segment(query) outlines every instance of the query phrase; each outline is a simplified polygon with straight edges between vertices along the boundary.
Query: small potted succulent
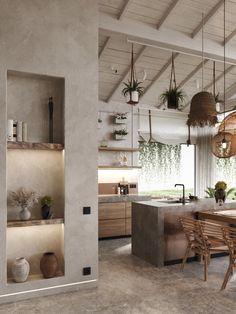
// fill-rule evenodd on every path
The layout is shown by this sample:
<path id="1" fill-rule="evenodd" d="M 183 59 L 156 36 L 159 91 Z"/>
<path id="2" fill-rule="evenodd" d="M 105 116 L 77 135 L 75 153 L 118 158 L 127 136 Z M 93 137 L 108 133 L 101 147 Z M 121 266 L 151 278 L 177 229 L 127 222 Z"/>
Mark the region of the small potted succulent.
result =
<path id="1" fill-rule="evenodd" d="M 51 196 L 45 195 L 47 196 L 44 196 L 41 200 L 41 204 L 42 208 L 41 206 L 42 218 L 45 219 L 52 219 L 53 215 L 52 207 L 54 203 L 54 202 Z"/>
<path id="2" fill-rule="evenodd" d="M 121 140 L 125 139 L 125 137 L 128 133 L 126 129 L 119 129 L 121 130 L 116 130 L 113 132 L 115 140 Z"/>
<path id="3" fill-rule="evenodd" d="M 215 185 L 215 198 L 216 202 L 220 205 L 225 202 L 226 197 L 226 193 L 225 191 L 227 188 L 227 184 L 223 181 L 218 181 Z"/>
<path id="4" fill-rule="evenodd" d="M 184 94 L 183 90 L 179 89 L 179 87 L 172 87 L 168 89 L 167 89 L 160 95 L 160 99 L 162 103 L 163 104 L 167 103 L 167 108 L 172 109 L 179 109 L 180 102 L 184 101 L 185 97 L 185 92 Z"/>
<path id="5" fill-rule="evenodd" d="M 122 124 L 126 123 L 127 117 L 127 113 L 117 113 L 115 116 L 115 124 Z"/>
<path id="6" fill-rule="evenodd" d="M 143 83 L 142 81 L 138 82 L 140 81 L 134 79 L 133 81 L 128 80 L 128 83 L 124 82 L 125 87 L 123 88 L 122 92 L 125 97 L 126 97 L 128 105 L 129 104 L 136 104 L 139 102 L 139 98 L 143 93 L 145 88 L 139 85 Z"/>
<path id="7" fill-rule="evenodd" d="M 19 214 L 20 218 L 20 220 L 29 220 L 31 216 L 30 208 L 31 209 L 37 202 L 38 204 L 38 197 L 35 191 L 28 191 L 24 188 L 23 187 L 18 190 L 18 191 L 10 193 L 9 202 L 10 200 L 11 205 L 21 207 L 21 210 Z"/>
<path id="8" fill-rule="evenodd" d="M 102 119 L 100 118 L 98 118 L 98 129 L 100 129 L 102 125 Z"/>

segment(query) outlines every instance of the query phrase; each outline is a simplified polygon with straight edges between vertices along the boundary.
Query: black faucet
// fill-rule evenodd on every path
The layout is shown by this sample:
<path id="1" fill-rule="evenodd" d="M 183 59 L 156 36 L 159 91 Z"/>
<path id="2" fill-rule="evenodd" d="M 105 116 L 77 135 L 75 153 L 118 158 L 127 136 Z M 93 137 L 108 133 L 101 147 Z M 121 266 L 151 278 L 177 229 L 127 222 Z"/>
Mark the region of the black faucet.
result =
<path id="1" fill-rule="evenodd" d="M 175 188 L 177 186 L 182 186 L 183 190 L 182 201 L 183 206 L 185 203 L 185 188 L 184 184 L 175 184 Z"/>

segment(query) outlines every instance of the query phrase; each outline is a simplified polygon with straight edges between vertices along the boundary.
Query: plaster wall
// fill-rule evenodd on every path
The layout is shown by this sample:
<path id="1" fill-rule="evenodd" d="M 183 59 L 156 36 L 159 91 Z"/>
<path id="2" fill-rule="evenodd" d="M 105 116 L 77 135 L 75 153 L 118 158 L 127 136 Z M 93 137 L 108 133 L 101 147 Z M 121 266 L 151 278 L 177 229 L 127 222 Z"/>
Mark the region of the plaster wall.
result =
<path id="1" fill-rule="evenodd" d="M 96 105 L 98 97 L 97 92 L 98 85 L 97 78 L 97 56 L 98 38 L 97 3 L 93 0 L 70 0 L 66 1 L 56 0 L 45 1 L 37 0 L 16 0 L 10 1 L 0 0 L 0 27 L 1 31 L 0 52 L 0 171 L 0 228 L 1 232 L 0 265 L 0 302 L 7 302 L 15 300 L 76 289 L 95 285 L 98 273 L 97 220 L 97 115 Z M 65 157 L 65 224 L 64 228 L 65 238 L 65 276 L 46 280 L 39 280 L 18 284 L 7 285 L 6 252 L 7 186 L 6 182 L 7 174 L 6 144 L 7 98 L 7 74 L 9 70 L 14 71 L 59 77 L 65 79 Z M 83 215 L 83 206 L 91 206 L 91 215 Z M 83 267 L 91 266 L 91 275 L 83 276 Z M 28 170 L 25 166 L 25 172 L 28 176 Z M 89 92 L 85 92 L 89 87 Z"/>

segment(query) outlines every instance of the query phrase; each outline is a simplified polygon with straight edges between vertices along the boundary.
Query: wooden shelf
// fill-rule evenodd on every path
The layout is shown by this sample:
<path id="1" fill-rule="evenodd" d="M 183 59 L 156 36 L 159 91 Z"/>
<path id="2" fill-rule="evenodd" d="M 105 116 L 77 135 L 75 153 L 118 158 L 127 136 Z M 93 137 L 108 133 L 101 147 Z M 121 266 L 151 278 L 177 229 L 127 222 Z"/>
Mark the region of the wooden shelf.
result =
<path id="1" fill-rule="evenodd" d="M 109 165 L 111 166 L 107 165 L 103 165 L 105 166 L 98 166 L 98 169 L 116 169 L 114 170 L 118 169 L 117 170 L 121 169 L 125 170 L 124 169 L 128 170 L 135 169 L 139 169 L 143 168 L 140 166 L 115 166 Z"/>
<path id="2" fill-rule="evenodd" d="M 12 279 L 14 278 L 8 278 L 7 280 L 7 284 L 12 285 L 17 285 L 28 284 L 26 283 L 31 282 L 37 280 L 48 280 L 46 281 L 52 280 L 59 277 L 63 277 L 64 275 L 64 273 L 63 272 L 59 270 L 54 277 L 45 279 L 42 274 L 35 274 L 29 275 L 26 281 L 22 283 L 17 283 Z"/>
<path id="3" fill-rule="evenodd" d="M 124 152 L 138 152 L 139 150 L 139 148 L 132 148 L 126 147 L 128 148 L 122 147 L 99 147 L 98 150 L 101 151 L 109 151 Z"/>
<path id="4" fill-rule="evenodd" d="M 25 220 L 27 221 L 19 220 L 9 221 L 7 222 L 7 226 L 8 228 L 13 227 L 22 227 L 33 226 L 46 225 L 59 224 L 63 224 L 64 222 L 64 218 L 57 218 L 53 219 L 49 219 L 45 220 L 40 219 L 36 220 Z"/>
<path id="5" fill-rule="evenodd" d="M 41 150 L 59 150 L 59 151 L 64 149 L 64 145 L 63 144 L 51 143 L 41 143 L 23 142 L 16 142 L 8 141 L 7 144 L 7 148 L 10 149 L 22 149 Z"/>

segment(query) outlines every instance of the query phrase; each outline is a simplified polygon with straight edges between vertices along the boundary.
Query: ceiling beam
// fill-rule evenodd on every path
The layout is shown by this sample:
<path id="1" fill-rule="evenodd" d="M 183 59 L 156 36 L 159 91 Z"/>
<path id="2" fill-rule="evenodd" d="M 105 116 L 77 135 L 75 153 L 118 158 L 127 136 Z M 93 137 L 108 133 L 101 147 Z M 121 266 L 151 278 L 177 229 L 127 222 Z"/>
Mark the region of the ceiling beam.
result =
<path id="1" fill-rule="evenodd" d="M 124 17 L 129 8 L 132 3 L 132 0 L 126 0 L 117 19 L 120 20 Z"/>
<path id="2" fill-rule="evenodd" d="M 163 24 L 166 20 L 170 14 L 176 6 L 179 1 L 180 0 L 173 0 L 171 4 L 169 5 L 164 13 L 161 18 L 158 24 L 157 25 L 157 29 L 160 29 Z"/>
<path id="3" fill-rule="evenodd" d="M 198 36 L 193 39 L 189 36 L 181 32 L 165 28 L 161 28 L 161 30 L 156 29 L 147 24 L 138 23 L 138 22 L 131 19 L 124 19 L 121 21 L 104 13 L 99 13 L 99 29 L 108 36 L 115 36 L 120 35 L 128 38 L 128 41 L 139 44 L 143 46 L 149 46 L 166 50 L 178 52 L 184 54 L 200 57 L 202 56 L 201 45 L 201 38 Z M 205 41 L 204 58 L 222 62 L 223 62 L 223 51 L 221 43 L 215 42 L 207 38 Z M 236 64 L 235 48 L 228 44 L 226 63 Z"/>
<path id="4" fill-rule="evenodd" d="M 225 41 L 226 45 L 231 39 L 232 41 L 233 37 L 235 37 L 236 33 L 236 29 L 235 29 L 226 37 Z M 222 46 L 224 46 L 224 41 L 222 41 Z"/>
<path id="5" fill-rule="evenodd" d="M 115 93 L 119 88 L 123 82 L 126 78 L 129 73 L 130 69 L 130 65 L 129 65 L 122 77 L 112 90 L 109 96 L 107 97 L 106 102 L 110 102 Z M 147 47 L 143 46 L 145 47 L 142 47 L 138 54 L 136 56 L 134 60 L 134 67 L 136 63 L 140 60 L 144 53 Z"/>
<path id="6" fill-rule="evenodd" d="M 117 18 L 119 20 L 121 20 L 125 15 L 128 9 L 132 2 L 132 0 L 126 0 L 125 3 L 122 8 Z M 111 41 L 111 37 L 109 35 L 105 42 L 99 54 L 99 59 L 100 59 L 105 50 L 108 48 Z"/>
<path id="7" fill-rule="evenodd" d="M 202 67 L 202 62 L 200 62 L 194 69 L 194 70 L 189 73 L 180 83 L 178 86 L 180 88 L 186 84 Z M 207 62 L 208 64 L 209 60 L 207 59 L 204 60 L 204 64 L 205 66 Z"/>
<path id="8" fill-rule="evenodd" d="M 149 85 L 145 90 L 142 96 L 140 97 L 142 98 L 144 97 L 154 84 L 156 84 L 159 79 L 168 68 L 171 64 L 172 62 L 172 58 L 171 56 L 165 64 L 164 64 L 160 70 L 155 76 L 152 81 Z M 176 58 L 179 54 L 180 53 L 175 53 L 173 57 L 174 57 L 174 61 Z"/>
<path id="9" fill-rule="evenodd" d="M 111 40 L 111 37 L 109 37 L 105 40 L 104 44 L 101 49 L 99 53 L 99 59 L 101 56 L 108 47 Z"/>
<path id="10" fill-rule="evenodd" d="M 228 67 L 225 72 L 225 75 L 231 71 L 231 70 L 235 68 L 235 67 L 236 66 L 232 65 Z M 220 80 L 224 77 L 224 72 L 222 72 L 217 78 L 216 76 L 215 83 Z M 207 90 L 213 86 L 214 82 L 213 80 L 212 82 L 205 86 L 204 89 L 205 90 Z M 188 102 L 185 106 L 182 107 L 183 110 L 187 108 L 190 104 L 192 102 Z"/>
<path id="11" fill-rule="evenodd" d="M 204 18 L 204 25 L 209 21 L 220 8 L 223 5 L 224 1 L 225 0 L 219 0 L 218 2 L 209 12 Z M 198 35 L 199 31 L 200 32 L 202 28 L 202 22 L 200 22 L 196 28 L 194 30 L 191 35 L 192 39 L 193 38 Z"/>

